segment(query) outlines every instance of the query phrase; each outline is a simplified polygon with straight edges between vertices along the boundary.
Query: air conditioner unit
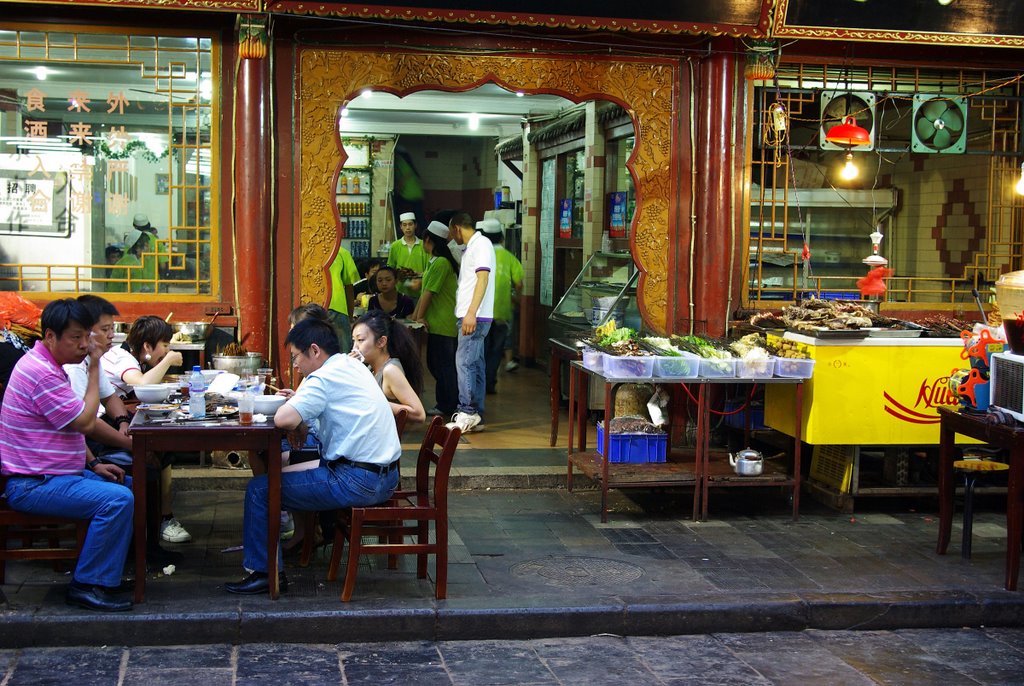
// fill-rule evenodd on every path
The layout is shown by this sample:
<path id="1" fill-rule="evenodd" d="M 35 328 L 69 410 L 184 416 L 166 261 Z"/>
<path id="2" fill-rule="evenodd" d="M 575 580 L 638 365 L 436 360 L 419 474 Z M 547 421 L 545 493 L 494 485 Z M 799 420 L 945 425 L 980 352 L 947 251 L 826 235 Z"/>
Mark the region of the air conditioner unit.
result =
<path id="1" fill-rule="evenodd" d="M 1004 352 L 991 354 L 990 371 L 990 406 L 1004 410 L 1016 418 L 1019 422 L 1024 422 L 1024 355 Z"/>

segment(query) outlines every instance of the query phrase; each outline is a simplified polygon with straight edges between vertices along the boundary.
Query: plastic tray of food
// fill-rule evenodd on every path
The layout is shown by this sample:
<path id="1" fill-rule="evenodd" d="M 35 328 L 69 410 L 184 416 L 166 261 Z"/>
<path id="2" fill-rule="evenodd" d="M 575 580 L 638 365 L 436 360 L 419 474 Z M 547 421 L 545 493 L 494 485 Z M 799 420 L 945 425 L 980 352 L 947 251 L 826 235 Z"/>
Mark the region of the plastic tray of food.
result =
<path id="1" fill-rule="evenodd" d="M 766 358 L 742 359 L 737 360 L 737 368 L 736 375 L 740 378 L 758 379 L 771 378 L 774 374 L 776 363 L 776 358 L 770 356 Z"/>
<path id="2" fill-rule="evenodd" d="M 604 375 L 609 378 L 650 378 L 653 374 L 655 357 L 641 356 L 623 356 L 605 355 L 603 360 L 604 370 Z"/>
<path id="3" fill-rule="evenodd" d="M 815 359 L 777 358 L 775 368 L 775 376 L 787 378 L 811 378 L 815 363 Z"/>
<path id="4" fill-rule="evenodd" d="M 582 363 L 584 367 L 592 371 L 601 372 L 603 369 L 603 359 L 606 355 L 602 351 L 591 348 L 584 348 L 582 352 Z"/>
<path id="5" fill-rule="evenodd" d="M 733 358 L 702 358 L 700 361 L 700 376 L 707 378 L 732 378 L 736 376 L 737 359 Z"/>
<path id="6" fill-rule="evenodd" d="M 654 358 L 654 377 L 675 379 L 686 378 L 697 378 L 700 374 L 700 357 L 691 353 L 684 352 L 679 356 L 659 356 Z"/>
<path id="7" fill-rule="evenodd" d="M 897 338 L 913 338 L 920 337 L 923 332 L 923 329 L 902 329 L 880 328 L 868 328 L 868 337 Z"/>

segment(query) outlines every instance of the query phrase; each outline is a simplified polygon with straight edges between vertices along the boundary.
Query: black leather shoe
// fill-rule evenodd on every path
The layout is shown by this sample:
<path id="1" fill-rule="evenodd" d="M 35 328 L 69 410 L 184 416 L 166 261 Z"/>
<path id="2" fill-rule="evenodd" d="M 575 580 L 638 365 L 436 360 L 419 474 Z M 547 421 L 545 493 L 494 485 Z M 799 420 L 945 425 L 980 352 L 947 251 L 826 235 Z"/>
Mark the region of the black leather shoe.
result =
<path id="1" fill-rule="evenodd" d="M 106 612 L 118 612 L 131 610 L 134 604 L 129 600 L 124 600 L 113 597 L 111 593 L 101 586 L 80 586 L 73 584 L 68 589 L 66 597 L 67 604 L 74 605 L 90 610 Z"/>
<path id="2" fill-rule="evenodd" d="M 269 577 L 267 573 L 259 572 L 254 572 L 240 582 L 231 582 L 225 583 L 224 587 L 227 592 L 235 594 L 254 595 L 268 593 L 270 589 Z M 279 588 L 280 592 L 286 592 L 288 587 L 287 577 L 282 571 L 279 575 Z"/>

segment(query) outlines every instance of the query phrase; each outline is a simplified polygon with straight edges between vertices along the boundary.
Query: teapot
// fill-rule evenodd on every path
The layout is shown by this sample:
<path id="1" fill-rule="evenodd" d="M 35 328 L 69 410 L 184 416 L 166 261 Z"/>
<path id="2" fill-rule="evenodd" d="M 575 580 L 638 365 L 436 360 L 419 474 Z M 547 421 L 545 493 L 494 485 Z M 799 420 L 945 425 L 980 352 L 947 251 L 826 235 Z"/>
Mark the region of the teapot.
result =
<path id="1" fill-rule="evenodd" d="M 764 462 L 762 454 L 749 447 L 729 456 L 729 461 L 736 474 L 742 476 L 757 476 L 762 474 Z"/>

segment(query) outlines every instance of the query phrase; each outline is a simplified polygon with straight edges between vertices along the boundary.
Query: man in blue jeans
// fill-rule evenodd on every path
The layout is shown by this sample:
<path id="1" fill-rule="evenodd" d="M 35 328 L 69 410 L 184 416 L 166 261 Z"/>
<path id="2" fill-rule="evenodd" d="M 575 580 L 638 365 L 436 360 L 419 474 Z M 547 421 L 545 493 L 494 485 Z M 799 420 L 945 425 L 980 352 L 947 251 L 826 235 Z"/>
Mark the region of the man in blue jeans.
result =
<path id="1" fill-rule="evenodd" d="M 281 473 L 281 507 L 291 510 L 311 512 L 379 504 L 389 499 L 398 484 L 401 446 L 390 405 L 368 368 L 351 356 L 341 354 L 337 336 L 331 324 L 309 318 L 298 322 L 285 339 L 292 352 L 292 364 L 305 379 L 297 391 L 281 390 L 289 399 L 274 415 L 275 426 L 289 431 L 289 442 L 294 446 L 304 444 L 309 421 L 318 420 L 318 437 L 321 443 L 321 462 L 317 468 Z M 261 594 L 269 591 L 267 536 L 268 514 L 266 474 L 252 478 L 247 488 L 243 520 L 244 566 L 252 572 L 243 581 L 225 584 L 225 591 L 238 594 Z M 287 578 L 280 574 L 280 590 L 287 591 Z M 281 550 L 273 551 L 281 564 Z"/>
<path id="2" fill-rule="evenodd" d="M 41 316 L 42 340 L 20 359 L 11 376 L 0 415 L 0 469 L 7 479 L 5 494 L 9 505 L 13 510 L 35 514 L 89 520 L 89 527 L 66 597 L 67 603 L 98 611 L 122 611 L 131 609 L 132 601 L 115 597 L 112 592 L 120 585 L 122 572 L 131 537 L 134 499 L 120 467 L 93 459 L 87 463 L 85 437 L 95 426 L 99 401 L 100 358 L 106 347 L 91 332 L 93 317 L 81 303 L 71 298 L 49 302 Z M 90 360 L 84 400 L 76 395 L 61 365 L 81 363 L 87 356 Z"/>
<path id="3" fill-rule="evenodd" d="M 451 223 L 457 242 L 466 247 L 460 265 L 455 312 L 459 327 L 458 345 L 456 355 L 456 366 L 458 378 L 459 406 L 448 427 L 457 427 L 464 433 L 483 430 L 482 418 L 486 385 L 485 346 L 484 342 L 492 323 L 495 291 L 494 277 L 496 266 L 494 244 L 480 233 L 486 227 L 500 231 L 500 224 L 491 218 L 474 224 L 468 214 L 463 212 L 455 215 Z"/>

